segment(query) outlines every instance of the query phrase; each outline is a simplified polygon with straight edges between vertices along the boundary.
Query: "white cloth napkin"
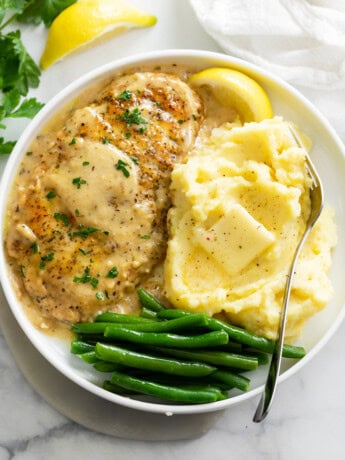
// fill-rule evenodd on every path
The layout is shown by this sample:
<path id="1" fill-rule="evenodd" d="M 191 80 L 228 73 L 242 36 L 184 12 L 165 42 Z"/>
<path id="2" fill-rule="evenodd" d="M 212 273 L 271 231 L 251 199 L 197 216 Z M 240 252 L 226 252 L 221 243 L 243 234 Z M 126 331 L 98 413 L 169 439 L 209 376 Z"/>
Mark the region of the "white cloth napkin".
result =
<path id="1" fill-rule="evenodd" d="M 338 89 L 345 88 L 345 0 L 190 0 L 198 19 L 208 34 L 214 38 L 226 53 L 245 59 L 273 72 L 296 86 L 318 89 Z"/>

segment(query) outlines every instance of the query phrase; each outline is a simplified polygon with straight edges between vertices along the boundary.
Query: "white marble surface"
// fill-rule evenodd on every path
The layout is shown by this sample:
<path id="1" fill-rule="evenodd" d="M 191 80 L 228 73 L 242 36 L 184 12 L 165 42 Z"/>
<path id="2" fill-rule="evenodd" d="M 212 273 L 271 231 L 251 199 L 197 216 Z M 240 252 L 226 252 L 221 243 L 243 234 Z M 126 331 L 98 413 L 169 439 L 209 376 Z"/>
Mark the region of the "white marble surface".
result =
<path id="1" fill-rule="evenodd" d="M 81 460 L 92 458 L 107 459 L 159 459 L 163 460 L 200 458 L 227 459 L 280 459 L 341 459 L 345 457 L 345 441 L 344 437 L 345 419 L 345 324 L 342 324 L 334 336 L 320 353 L 299 373 L 279 386 L 276 400 L 269 416 L 262 425 L 251 422 L 257 400 L 250 400 L 223 413 L 209 432 L 199 439 L 159 443 L 130 441 L 103 435 L 88 430 L 65 418 L 47 404 L 30 386 L 22 376 L 1 333 L 0 338 L 0 460 L 64 460 L 68 459 Z M 61 88 L 83 73 L 112 59 L 141 51 L 168 48 L 193 48 L 219 51 L 218 47 L 203 31 L 197 23 L 186 0 L 153 0 L 139 1 L 133 3 L 144 5 L 147 10 L 157 14 L 159 21 L 155 29 L 135 31 L 118 38 L 70 59 L 67 64 L 55 65 L 42 76 L 42 83 L 36 95 L 46 101 Z M 327 117 L 345 142 L 345 127 L 342 116 L 345 99 L 344 90 L 317 91 L 299 87 L 302 92 L 313 101 Z M 28 28 L 24 33 L 34 57 L 38 58 L 43 46 L 45 33 L 42 28 L 34 29 Z M 15 124 L 10 129 L 10 133 L 17 134 L 24 125 Z"/>

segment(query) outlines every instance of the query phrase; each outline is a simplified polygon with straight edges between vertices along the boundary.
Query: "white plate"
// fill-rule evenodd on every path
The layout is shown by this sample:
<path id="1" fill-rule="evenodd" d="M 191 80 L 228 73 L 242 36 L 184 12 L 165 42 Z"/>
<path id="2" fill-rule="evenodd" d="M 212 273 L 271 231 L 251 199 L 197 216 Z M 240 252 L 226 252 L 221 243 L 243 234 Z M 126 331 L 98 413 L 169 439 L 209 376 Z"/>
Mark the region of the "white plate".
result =
<path id="1" fill-rule="evenodd" d="M 331 276 L 335 292 L 333 299 L 326 309 L 310 320 L 305 328 L 301 341 L 308 351 L 306 357 L 296 363 L 289 360 L 285 360 L 280 381 L 289 377 L 304 366 L 325 344 L 339 325 L 344 316 L 345 283 L 343 281 L 343 255 L 345 251 L 345 211 L 342 204 L 342 199 L 345 195 L 345 150 L 340 140 L 329 124 L 308 100 L 284 82 L 268 73 L 238 59 L 211 52 L 181 50 L 171 50 L 144 54 L 114 62 L 95 70 L 73 83 L 50 101 L 23 133 L 5 168 L 0 189 L 0 238 L 4 240 L 3 229 L 7 197 L 21 160 L 34 138 L 38 134 L 49 119 L 69 101 L 91 84 L 108 77 L 113 73 L 135 65 L 149 63 L 153 64 L 166 63 L 186 64 L 200 69 L 212 66 L 227 66 L 244 72 L 256 79 L 266 90 L 270 96 L 275 114 L 294 122 L 311 138 L 314 146 L 311 155 L 320 174 L 324 186 L 326 202 L 335 209 L 339 238 L 338 244 L 334 252 Z M 121 405 L 140 410 L 157 413 L 193 414 L 220 410 L 252 397 L 261 391 L 267 369 L 263 368 L 249 375 L 252 380 L 251 390 L 243 394 L 238 394 L 226 400 L 210 404 L 190 405 L 178 405 L 156 404 L 123 397 L 107 392 L 98 386 L 103 378 L 90 367 L 69 353 L 69 344 L 58 339 L 47 336 L 35 329 L 23 312 L 22 306 L 16 298 L 9 281 L 5 261 L 4 248 L 1 244 L 0 253 L 0 265 L 1 281 L 5 295 L 13 312 L 21 327 L 32 343 L 48 361 L 67 377 L 83 388 L 105 399 Z"/>

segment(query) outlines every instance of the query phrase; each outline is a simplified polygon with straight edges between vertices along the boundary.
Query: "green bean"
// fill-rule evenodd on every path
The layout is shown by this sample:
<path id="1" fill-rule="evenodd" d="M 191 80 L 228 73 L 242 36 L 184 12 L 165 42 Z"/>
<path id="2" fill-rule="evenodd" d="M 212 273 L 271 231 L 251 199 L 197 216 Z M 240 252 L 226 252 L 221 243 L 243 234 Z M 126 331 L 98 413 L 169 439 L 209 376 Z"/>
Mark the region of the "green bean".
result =
<path id="1" fill-rule="evenodd" d="M 109 373 L 118 370 L 120 370 L 124 367 L 117 364 L 100 360 L 93 364 L 94 369 L 100 372 L 105 372 Z"/>
<path id="2" fill-rule="evenodd" d="M 139 379 L 119 372 L 113 372 L 111 379 L 111 383 L 122 387 L 132 391 L 136 391 L 142 394 L 157 397 L 161 399 L 178 402 L 191 403 L 205 403 L 216 402 L 216 401 L 224 398 L 220 391 L 214 391 L 209 389 L 197 390 L 184 389 Z"/>
<path id="3" fill-rule="evenodd" d="M 71 350 L 70 348 L 71 353 L 76 354 L 82 354 L 86 352 L 94 351 L 95 346 L 86 342 L 79 340 L 73 340 L 71 343 Z"/>
<path id="4" fill-rule="evenodd" d="M 194 391 L 211 391 L 217 394 L 217 400 L 222 400 L 227 398 L 227 392 L 222 390 L 218 385 L 206 383 L 207 384 L 199 383 L 186 383 L 184 384 L 172 385 L 176 388 Z"/>
<path id="5" fill-rule="evenodd" d="M 110 339 L 106 337 L 105 338 L 103 334 L 77 334 L 77 339 L 81 341 L 85 342 L 89 344 L 94 345 L 98 342 L 113 342 L 113 339 Z"/>
<path id="6" fill-rule="evenodd" d="M 229 341 L 227 344 L 217 347 L 217 350 L 222 351 L 237 353 L 241 353 L 243 348 L 242 345 L 242 344 L 234 342 Z"/>
<path id="7" fill-rule="evenodd" d="M 208 375 L 216 371 L 216 368 L 204 363 L 177 360 L 153 356 L 126 349 L 113 345 L 97 343 L 96 348 L 96 356 L 101 360 L 131 367 L 169 374 L 193 377 L 199 377 Z"/>
<path id="8" fill-rule="evenodd" d="M 212 330 L 223 330 L 227 332 L 231 340 L 235 341 L 264 352 L 271 353 L 273 352 L 275 345 L 275 341 L 262 337 L 238 327 L 214 318 L 208 318 L 208 327 Z M 302 347 L 284 344 L 283 349 L 283 357 L 299 359 L 305 356 L 305 349 Z M 180 310 L 168 309 L 158 313 L 157 316 L 162 319 L 173 319 L 188 315 L 195 314 L 191 312 Z"/>
<path id="9" fill-rule="evenodd" d="M 157 318 L 160 319 L 174 319 L 182 317 L 189 315 L 195 314 L 194 312 L 186 311 L 187 310 L 173 309 L 165 309 L 158 312 L 157 313 Z"/>
<path id="10" fill-rule="evenodd" d="M 157 314 L 156 312 L 145 307 L 142 307 L 140 314 L 140 317 L 150 319 L 157 319 Z"/>
<path id="11" fill-rule="evenodd" d="M 228 391 L 234 388 L 234 386 L 224 382 L 218 381 L 215 379 L 211 380 L 211 375 L 204 377 L 196 377 L 198 378 L 189 377 L 187 378 L 179 376 L 174 376 L 162 374 L 155 372 L 150 372 L 142 373 L 144 372 L 137 369 L 135 369 L 136 373 L 134 373 L 129 369 L 123 369 L 123 373 L 124 372 L 135 377 L 145 379 L 159 383 L 172 385 L 173 386 L 185 386 L 189 385 L 193 386 L 197 384 L 204 385 L 215 385 L 223 391 Z"/>
<path id="12" fill-rule="evenodd" d="M 226 331 L 231 339 L 234 340 L 263 352 L 272 353 L 274 349 L 275 345 L 275 341 L 266 338 L 255 334 L 245 330 L 239 327 L 231 325 L 220 320 L 209 318 L 208 321 L 208 327 L 214 331 L 218 330 L 222 330 Z M 293 358 L 301 358 L 305 355 L 305 351 L 303 347 L 292 346 L 290 345 L 284 344 L 283 349 L 283 356 Z"/>
<path id="13" fill-rule="evenodd" d="M 264 352 L 257 351 L 252 349 L 243 349 L 243 354 L 247 355 L 245 356 L 250 356 L 255 358 L 258 360 L 258 364 L 261 365 L 265 365 L 269 363 L 270 361 L 270 355 Z"/>
<path id="14" fill-rule="evenodd" d="M 221 370 L 217 370 L 217 371 L 212 374 L 211 373 L 210 379 L 218 382 L 219 381 L 229 385 L 235 388 L 237 388 L 243 391 L 247 391 L 249 389 L 250 385 L 250 380 L 247 378 L 241 375 L 228 370 L 225 371 Z"/>
<path id="15" fill-rule="evenodd" d="M 106 328 L 111 325 L 122 326 L 126 328 L 131 328 L 135 329 L 137 327 L 140 329 L 141 326 L 145 327 L 145 326 L 149 329 L 150 324 L 155 325 L 159 322 L 144 319 L 139 317 L 135 317 L 140 319 L 140 321 L 131 323 L 109 322 L 95 322 L 75 323 L 72 327 L 72 331 L 78 334 L 83 334 L 96 335 L 103 334 Z M 208 321 L 204 319 L 203 322 L 205 323 Z M 161 321 L 161 323 L 165 323 L 167 321 Z M 198 322 L 198 319 L 195 321 Z"/>
<path id="16" fill-rule="evenodd" d="M 96 316 L 94 321 L 97 322 L 101 322 L 122 323 L 135 323 L 133 324 L 140 323 L 144 323 L 148 321 L 147 319 L 142 317 L 143 316 L 130 315 L 118 313 L 110 312 L 105 312 Z"/>
<path id="17" fill-rule="evenodd" d="M 98 360 L 97 356 L 95 351 L 88 351 L 90 352 L 86 352 L 76 355 L 79 357 L 84 361 L 87 363 L 92 364 L 96 363 Z"/>
<path id="18" fill-rule="evenodd" d="M 102 385 L 103 389 L 104 389 L 113 393 L 115 393 L 121 395 L 133 395 L 138 394 L 138 392 L 129 390 L 127 390 L 124 388 L 114 384 L 109 380 L 104 380 L 103 384 Z"/>
<path id="19" fill-rule="evenodd" d="M 156 312 L 158 312 L 166 308 L 160 303 L 158 299 L 147 291 L 141 288 L 137 291 L 139 299 L 141 306 L 145 307 Z"/>
<path id="20" fill-rule="evenodd" d="M 84 323 L 77 323 L 73 324 L 72 329 L 72 331 L 78 334 L 103 334 L 105 329 L 109 324 L 108 322 L 99 322 L 95 323 L 91 322 L 86 322 Z"/>
<path id="21" fill-rule="evenodd" d="M 164 353 L 170 356 L 204 362 L 217 366 L 221 366 L 245 370 L 255 370 L 258 366 L 258 359 L 254 357 L 225 352 L 204 350 L 190 351 L 168 348 L 153 347 L 153 351 Z"/>
<path id="22" fill-rule="evenodd" d="M 228 335 L 223 331 L 215 331 L 193 336 L 185 336 L 174 334 L 166 333 L 144 332 L 136 331 L 112 325 L 107 327 L 104 332 L 105 337 L 137 343 L 167 347 L 182 348 L 199 348 L 212 347 L 224 344 L 228 342 Z"/>
<path id="23" fill-rule="evenodd" d="M 152 321 L 148 321 L 144 323 L 127 324 L 111 323 L 110 327 L 121 327 L 132 330 L 144 332 L 161 332 L 178 331 L 189 328 L 193 329 L 200 326 L 207 326 L 207 317 L 204 313 L 188 316 L 179 318 L 172 320 Z"/>

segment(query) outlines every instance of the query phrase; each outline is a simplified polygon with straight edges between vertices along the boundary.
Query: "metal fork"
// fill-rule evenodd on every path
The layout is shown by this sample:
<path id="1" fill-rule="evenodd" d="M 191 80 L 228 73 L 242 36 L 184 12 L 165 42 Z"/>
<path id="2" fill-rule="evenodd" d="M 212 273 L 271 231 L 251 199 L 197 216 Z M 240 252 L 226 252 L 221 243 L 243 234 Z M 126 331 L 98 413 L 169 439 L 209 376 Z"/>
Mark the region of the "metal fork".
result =
<path id="1" fill-rule="evenodd" d="M 293 257 L 287 276 L 281 313 L 279 324 L 278 337 L 271 359 L 269 370 L 264 390 L 256 410 L 253 420 L 255 422 L 261 422 L 267 415 L 271 407 L 278 381 L 281 366 L 282 356 L 282 351 L 284 340 L 287 317 L 288 306 L 296 262 L 303 246 L 309 234 L 319 217 L 323 207 L 323 191 L 321 182 L 318 174 L 303 144 L 294 128 L 289 124 L 290 130 L 298 146 L 304 149 L 306 160 L 306 168 L 308 173 L 312 180 L 312 184 L 310 189 L 311 211 L 307 221 L 305 230 L 298 244 Z"/>

